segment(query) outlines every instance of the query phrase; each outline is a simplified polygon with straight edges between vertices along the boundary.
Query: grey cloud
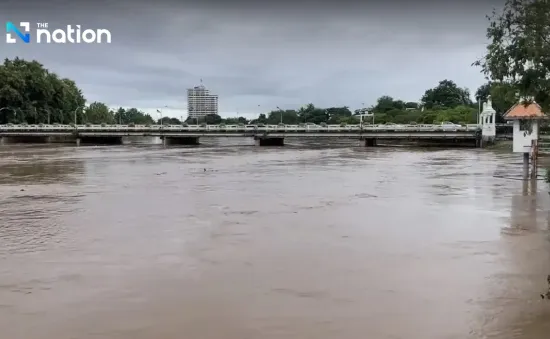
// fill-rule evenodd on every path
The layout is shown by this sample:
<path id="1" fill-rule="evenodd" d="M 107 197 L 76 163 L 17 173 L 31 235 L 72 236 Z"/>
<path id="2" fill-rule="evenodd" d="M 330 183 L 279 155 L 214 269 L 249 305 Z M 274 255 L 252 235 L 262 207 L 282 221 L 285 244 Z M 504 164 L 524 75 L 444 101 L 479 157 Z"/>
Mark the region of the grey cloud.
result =
<path id="1" fill-rule="evenodd" d="M 220 111 L 256 112 L 259 104 L 265 110 L 278 106 L 290 108 L 310 102 L 324 106 L 373 104 L 378 96 L 387 94 L 404 100 L 417 101 L 425 90 L 446 77 L 474 91 L 484 80 L 478 70 L 469 65 L 484 53 L 486 20 L 485 16 L 495 4 L 481 3 L 423 2 L 368 2 L 362 5 L 359 1 L 334 3 L 308 1 L 256 3 L 243 1 L 211 1 L 192 3 L 164 1 L 101 2 L 85 3 L 56 0 L 27 6 L 26 2 L 1 0 L 2 8 L 7 8 L 0 16 L 3 21 L 49 22 L 51 28 L 78 23 L 87 28 L 105 28 L 111 30 L 113 41 L 111 45 L 36 45 L 28 44 L 2 45 L 3 57 L 20 57 L 39 60 L 49 69 L 78 82 L 89 100 L 104 101 L 111 105 L 150 107 L 185 107 L 185 90 L 203 80 L 205 85 L 220 96 Z"/>

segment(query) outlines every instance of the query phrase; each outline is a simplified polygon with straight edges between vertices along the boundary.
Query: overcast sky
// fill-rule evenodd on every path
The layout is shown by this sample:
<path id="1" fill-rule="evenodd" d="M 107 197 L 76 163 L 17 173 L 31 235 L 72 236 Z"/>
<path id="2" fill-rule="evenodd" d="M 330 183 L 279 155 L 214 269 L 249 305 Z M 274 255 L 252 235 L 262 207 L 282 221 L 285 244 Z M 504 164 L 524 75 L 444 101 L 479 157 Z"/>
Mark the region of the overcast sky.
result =
<path id="1" fill-rule="evenodd" d="M 102 101 L 111 106 L 137 107 L 151 113 L 167 105 L 166 115 L 186 116 L 186 88 L 199 84 L 201 78 L 206 87 L 219 96 L 220 112 L 222 116 L 253 114 L 275 108 L 296 108 L 311 102 L 319 106 L 348 106 L 353 109 L 374 104 L 378 96 L 387 95 L 407 101 L 418 101 L 426 89 L 433 87 L 441 80 L 450 78 L 473 93 L 484 81 L 483 75 L 470 64 L 483 55 L 486 44 L 485 31 L 487 24 L 485 17 L 497 3 L 465 1 L 368 1 L 364 4 L 343 0 L 334 4 L 301 0 L 274 4 L 249 1 L 202 1 L 200 6 L 183 1 L 95 1 L 91 4 L 54 0 L 40 2 L 0 0 L 2 21 L 31 21 L 31 34 L 39 22 L 47 22 L 50 29 L 65 28 L 69 24 L 95 29 L 109 29 L 112 34 L 112 44 L 25 44 L 19 40 L 16 44 L 6 44 L 3 37 L 0 51 L 3 57 L 19 57 L 38 60 L 47 68 L 61 75 L 75 80 L 89 101 Z"/>

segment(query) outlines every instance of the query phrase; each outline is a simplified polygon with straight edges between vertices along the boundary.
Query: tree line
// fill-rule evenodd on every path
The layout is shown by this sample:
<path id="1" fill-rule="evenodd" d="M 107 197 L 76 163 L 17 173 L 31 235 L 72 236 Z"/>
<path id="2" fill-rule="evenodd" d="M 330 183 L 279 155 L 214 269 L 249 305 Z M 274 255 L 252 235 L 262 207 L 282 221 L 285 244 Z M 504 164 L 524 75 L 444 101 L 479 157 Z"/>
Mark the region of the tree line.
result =
<path id="1" fill-rule="evenodd" d="M 47 69 L 37 61 L 29 61 L 16 58 L 12 60 L 6 59 L 0 67 L 0 123 L 55 124 L 159 124 L 205 123 L 210 124 L 246 124 L 250 123 L 265 124 L 299 124 L 303 123 L 328 124 L 357 124 L 361 119 L 348 107 L 333 107 L 323 108 L 310 104 L 297 109 L 275 110 L 266 113 L 258 112 L 258 116 L 250 120 L 243 117 L 235 117 L 223 118 L 217 115 L 211 115 L 198 119 L 189 118 L 183 122 L 176 118 L 166 117 L 156 120 L 150 115 L 136 108 L 126 108 L 110 109 L 105 103 L 93 102 L 86 105 L 86 100 L 82 92 L 72 80 L 60 77 Z M 422 123 L 427 124 L 448 121 L 459 123 L 476 123 L 478 108 L 471 100 L 469 90 L 457 86 L 452 80 L 443 80 L 435 87 L 426 91 L 419 103 L 415 102 L 406 102 L 387 96 L 380 97 L 374 106 L 365 108 L 374 114 L 374 123 Z M 502 87 L 488 85 L 478 88 L 478 93 L 484 100 L 490 92 L 496 98 L 502 91 Z M 503 100 L 494 102 L 501 112 L 509 106 L 504 95 Z M 372 123 L 372 117 L 364 117 L 364 123 Z"/>
<path id="2" fill-rule="evenodd" d="M 387 95 L 379 97 L 375 104 L 364 108 L 374 114 L 374 123 L 418 123 L 429 124 L 447 121 L 463 124 L 476 123 L 481 103 L 491 96 L 493 106 L 497 112 L 497 122 L 503 122 L 502 115 L 522 97 L 535 100 L 546 110 L 550 109 L 550 24 L 550 2 L 543 0 L 508 0 L 502 12 L 488 17 L 487 37 L 490 43 L 483 58 L 474 62 L 486 76 L 487 82 L 478 88 L 472 97 L 468 89 L 458 86 L 453 80 L 443 79 L 434 87 L 427 90 L 418 102 L 406 102 Z M 188 118 L 185 122 L 167 116 L 158 121 L 136 108 L 111 110 L 105 103 L 94 102 L 87 105 L 82 92 L 71 79 L 61 78 L 38 62 L 16 58 L 12 60 L 6 59 L 0 67 L 0 123 L 19 123 L 38 124 L 42 123 L 141 124 L 179 124 L 183 123 L 234 124 L 256 123 L 261 124 L 299 124 L 303 123 L 330 124 L 356 124 L 361 119 L 348 107 L 333 107 L 323 108 L 310 104 L 297 109 L 275 110 L 268 112 L 258 112 L 258 116 L 251 120 L 241 117 L 223 118 L 217 115 L 210 115 L 197 120 Z M 371 117 L 364 117 L 364 123 L 372 123 Z"/>

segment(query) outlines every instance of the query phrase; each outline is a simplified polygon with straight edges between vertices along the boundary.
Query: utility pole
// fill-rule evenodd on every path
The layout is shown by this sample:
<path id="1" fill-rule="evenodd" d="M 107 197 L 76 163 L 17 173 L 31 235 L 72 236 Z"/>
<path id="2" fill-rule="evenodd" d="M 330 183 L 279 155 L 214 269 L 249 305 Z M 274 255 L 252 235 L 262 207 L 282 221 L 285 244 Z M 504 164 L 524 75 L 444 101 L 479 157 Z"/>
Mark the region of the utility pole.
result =
<path id="1" fill-rule="evenodd" d="M 79 108 L 80 110 L 81 106 L 80 106 L 76 108 L 74 112 L 74 124 L 76 127 L 77 123 L 77 112 Z"/>
<path id="2" fill-rule="evenodd" d="M 280 124 L 283 124 L 283 111 L 279 106 L 275 106 L 277 107 L 278 110 L 279 108 L 280 114 Z"/>

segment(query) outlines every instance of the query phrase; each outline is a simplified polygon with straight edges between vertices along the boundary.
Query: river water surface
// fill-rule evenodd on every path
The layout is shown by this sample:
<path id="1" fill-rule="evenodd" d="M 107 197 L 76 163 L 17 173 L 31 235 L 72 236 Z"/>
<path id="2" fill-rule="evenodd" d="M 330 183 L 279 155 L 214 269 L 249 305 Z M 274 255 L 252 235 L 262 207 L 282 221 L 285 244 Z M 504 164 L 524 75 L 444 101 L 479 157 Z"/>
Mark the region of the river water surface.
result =
<path id="1" fill-rule="evenodd" d="M 550 272 L 550 249 L 548 235 L 550 201 L 547 186 L 514 180 L 521 172 L 521 157 L 475 149 L 433 150 L 347 147 L 335 148 L 292 145 L 281 148 L 262 148 L 250 146 L 179 148 L 132 145 L 111 147 L 33 146 L 12 145 L 0 148 L 0 338 L 5 339 L 260 339 L 343 339 L 548 338 L 550 331 L 550 302 L 538 296 L 547 288 L 546 277 Z"/>

